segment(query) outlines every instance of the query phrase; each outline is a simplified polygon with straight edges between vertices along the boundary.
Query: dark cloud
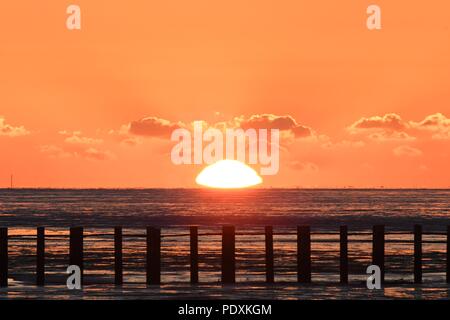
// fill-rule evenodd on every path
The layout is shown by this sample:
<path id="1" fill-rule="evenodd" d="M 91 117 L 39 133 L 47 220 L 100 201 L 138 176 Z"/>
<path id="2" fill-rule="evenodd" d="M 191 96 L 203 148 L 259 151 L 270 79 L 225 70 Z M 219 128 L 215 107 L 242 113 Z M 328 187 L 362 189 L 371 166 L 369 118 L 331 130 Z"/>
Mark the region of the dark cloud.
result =
<path id="1" fill-rule="evenodd" d="M 313 133 L 309 127 L 297 124 L 296 120 L 292 117 L 288 115 L 280 116 L 275 115 L 271 114 L 263 114 L 259 115 L 253 115 L 247 119 L 240 119 L 239 122 L 241 128 L 246 129 L 250 128 L 259 129 L 278 129 L 281 131 L 291 131 L 296 138 L 310 137 Z"/>
<path id="2" fill-rule="evenodd" d="M 407 126 L 403 121 L 400 116 L 394 113 L 390 113 L 383 116 L 375 116 L 367 118 L 362 118 L 357 121 L 350 126 L 349 130 L 354 132 L 355 131 L 367 129 L 383 129 L 393 131 L 400 131 L 404 130 Z"/>
<path id="3" fill-rule="evenodd" d="M 153 137 L 161 137 L 169 139 L 173 131 L 184 126 L 180 123 L 174 123 L 170 121 L 163 119 L 155 117 L 147 117 L 140 120 L 134 121 L 130 123 L 129 128 L 129 133 L 136 135 L 142 136 Z"/>

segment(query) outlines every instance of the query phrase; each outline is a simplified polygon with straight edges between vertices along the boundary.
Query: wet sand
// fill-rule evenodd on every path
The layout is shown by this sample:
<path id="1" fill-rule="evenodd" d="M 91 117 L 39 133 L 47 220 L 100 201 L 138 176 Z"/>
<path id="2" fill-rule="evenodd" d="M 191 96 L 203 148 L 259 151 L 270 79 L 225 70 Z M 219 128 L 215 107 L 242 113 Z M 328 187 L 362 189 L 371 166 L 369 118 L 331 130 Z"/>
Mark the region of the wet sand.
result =
<path id="1" fill-rule="evenodd" d="M 228 285 L 212 284 L 204 284 L 194 285 L 177 283 L 157 286 L 148 286 L 141 284 L 127 284 L 120 287 L 102 284 L 98 285 L 86 285 L 80 290 L 69 290 L 63 285 L 40 287 L 32 285 L 24 285 L 14 284 L 7 288 L 0 288 L 0 299 L 44 299 L 54 300 L 81 299 L 94 300 L 99 299 L 103 300 L 118 299 L 200 299 L 274 299 L 289 300 L 334 299 L 340 300 L 345 299 L 357 300 L 390 299 L 450 299 L 450 284 L 425 283 L 421 285 L 405 284 L 387 284 L 380 290 L 370 290 L 362 283 L 343 286 L 334 284 L 311 284 L 307 285 L 294 283 L 282 283 L 270 284 L 260 283 Z"/>

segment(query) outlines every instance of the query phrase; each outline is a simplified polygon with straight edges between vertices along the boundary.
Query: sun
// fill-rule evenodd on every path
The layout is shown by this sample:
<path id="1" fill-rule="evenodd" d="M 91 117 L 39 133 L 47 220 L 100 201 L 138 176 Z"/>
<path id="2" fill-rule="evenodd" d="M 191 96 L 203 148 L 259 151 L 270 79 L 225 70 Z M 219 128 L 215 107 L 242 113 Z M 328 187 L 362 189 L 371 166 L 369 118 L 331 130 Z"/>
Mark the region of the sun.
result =
<path id="1" fill-rule="evenodd" d="M 262 183 L 262 178 L 251 168 L 242 162 L 234 160 L 222 160 L 210 165 L 202 170 L 196 178 L 196 183 L 200 185 L 215 188 L 243 188 L 253 186 Z"/>

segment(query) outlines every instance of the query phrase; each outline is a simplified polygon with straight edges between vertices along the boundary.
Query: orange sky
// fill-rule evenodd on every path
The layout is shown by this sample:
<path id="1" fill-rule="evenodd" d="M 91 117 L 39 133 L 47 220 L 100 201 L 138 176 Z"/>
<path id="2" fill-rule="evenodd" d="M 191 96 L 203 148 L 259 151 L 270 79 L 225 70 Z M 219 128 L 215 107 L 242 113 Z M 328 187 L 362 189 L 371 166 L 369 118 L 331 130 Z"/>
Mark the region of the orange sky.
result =
<path id="1" fill-rule="evenodd" d="M 263 187 L 375 187 L 450 187 L 450 181 L 450 4 L 449 0 L 436 0 L 428 4 L 416 1 L 301 1 L 297 0 L 265 1 L 258 0 L 217 2 L 202 0 L 180 1 L 56 1 L 52 0 L 26 1 L 17 0 L 0 3 L 0 187 L 9 186 L 9 174 L 14 173 L 16 186 L 45 187 L 192 187 L 202 165 L 174 166 L 168 153 L 173 145 L 167 134 L 159 134 L 158 121 L 144 134 L 134 135 L 129 124 L 150 117 L 186 124 L 198 119 L 213 123 L 258 115 L 290 116 L 298 125 L 310 128 L 312 134 L 284 141 L 279 174 L 264 178 Z M 382 8 L 382 31 L 369 31 L 366 27 L 366 7 L 374 2 Z M 66 30 L 66 8 L 70 3 L 81 6 L 82 31 Z"/>

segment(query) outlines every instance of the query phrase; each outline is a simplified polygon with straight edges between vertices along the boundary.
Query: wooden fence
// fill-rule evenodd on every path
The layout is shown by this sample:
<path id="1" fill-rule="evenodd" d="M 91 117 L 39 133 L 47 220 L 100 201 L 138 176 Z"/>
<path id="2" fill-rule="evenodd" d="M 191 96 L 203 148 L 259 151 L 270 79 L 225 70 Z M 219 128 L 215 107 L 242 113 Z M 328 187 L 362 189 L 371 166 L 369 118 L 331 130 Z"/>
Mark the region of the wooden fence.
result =
<path id="1" fill-rule="evenodd" d="M 157 285 L 161 283 L 161 228 L 146 227 L 146 283 L 150 285 Z M 231 284 L 236 282 L 235 226 L 223 226 L 222 231 L 221 276 L 222 283 Z M 297 226 L 297 282 L 302 283 L 311 283 L 311 232 L 309 226 Z M 372 264 L 380 266 L 382 280 L 384 283 L 385 269 L 385 227 L 381 225 L 375 225 L 372 232 Z M 79 266 L 83 276 L 84 255 L 83 244 L 83 227 L 71 227 L 70 232 L 69 264 Z M 45 227 L 38 227 L 36 235 L 36 285 L 45 286 Z M 348 252 L 348 226 L 341 226 L 339 232 L 339 262 L 340 284 L 347 284 L 349 275 Z M 114 284 L 123 285 L 123 236 L 122 227 L 114 227 Z M 274 269 L 274 254 L 273 227 L 268 225 L 265 229 L 265 266 L 266 282 L 273 283 L 275 278 Z M 199 276 L 198 227 L 193 225 L 190 229 L 190 282 L 194 284 L 199 282 Z M 8 287 L 8 228 L 0 228 L 0 287 Z M 414 283 L 422 283 L 422 229 L 421 225 L 415 225 L 413 230 L 414 238 Z M 450 284 L 450 225 L 447 229 L 446 252 L 446 282 Z"/>

